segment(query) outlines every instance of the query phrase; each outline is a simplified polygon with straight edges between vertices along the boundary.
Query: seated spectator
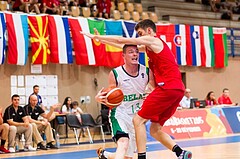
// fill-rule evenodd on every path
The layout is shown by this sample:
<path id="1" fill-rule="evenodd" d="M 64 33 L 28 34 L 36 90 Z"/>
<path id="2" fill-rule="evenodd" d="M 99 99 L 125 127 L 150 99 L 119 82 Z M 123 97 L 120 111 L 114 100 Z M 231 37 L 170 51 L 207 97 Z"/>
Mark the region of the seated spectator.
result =
<path id="1" fill-rule="evenodd" d="M 5 144 L 7 139 L 8 139 L 9 129 L 9 125 L 7 123 L 3 123 L 2 112 L 2 108 L 0 108 L 0 128 L 1 140 L 0 153 L 10 153 L 10 151 L 5 148 Z"/>
<path id="2" fill-rule="evenodd" d="M 236 6 L 233 6 L 233 10 L 232 8 L 233 12 L 233 13 L 238 14 L 240 14 L 240 3 L 238 2 L 236 2 Z"/>
<path id="3" fill-rule="evenodd" d="M 64 100 L 63 104 L 61 108 L 61 113 L 66 114 L 67 114 L 71 113 L 72 105 L 72 101 L 71 97 L 66 97 Z"/>
<path id="4" fill-rule="evenodd" d="M 211 11 L 215 12 L 219 11 L 220 8 L 218 8 L 220 5 L 220 3 L 215 1 L 216 0 L 204 0 L 202 3 L 206 5 L 210 5 L 211 9 Z"/>
<path id="5" fill-rule="evenodd" d="M 61 1 L 60 2 L 60 7 L 61 5 L 60 10 L 60 15 L 70 15 L 71 14 L 69 10 L 69 4 L 67 0 L 63 0 Z"/>
<path id="6" fill-rule="evenodd" d="M 48 114 L 36 103 L 38 103 L 38 99 L 36 95 L 31 95 L 30 98 L 30 103 L 24 107 L 25 110 L 33 129 L 33 136 L 37 145 L 37 147 L 38 149 L 47 150 L 46 146 L 44 145 L 43 144 L 43 138 L 41 137 L 41 133 L 44 132 L 46 136 L 46 141 L 48 149 L 49 148 L 56 148 L 56 146 L 52 144 L 55 142 L 51 126 L 49 122 L 54 111 L 58 106 L 57 104 L 52 106 L 51 105 L 50 111 Z M 43 117 L 43 119 L 42 120 L 38 120 L 39 116 Z"/>
<path id="7" fill-rule="evenodd" d="M 78 0 L 78 5 L 81 7 L 87 7 L 88 5 L 87 1 L 85 0 Z"/>
<path id="8" fill-rule="evenodd" d="M 59 3 L 59 1 L 53 0 L 42 0 L 41 7 L 42 13 L 53 14 L 60 14 Z"/>
<path id="9" fill-rule="evenodd" d="M 15 138 L 17 134 L 20 135 L 23 133 L 24 135 L 25 140 L 25 144 L 24 149 L 27 150 L 32 151 L 36 151 L 36 148 L 34 148 L 31 146 L 32 142 L 32 126 L 29 122 L 28 117 L 23 107 L 19 106 L 20 98 L 20 96 L 16 94 L 14 94 L 11 99 L 12 99 L 12 104 L 6 108 L 4 115 L 4 122 L 9 124 L 10 125 L 9 130 L 9 137 L 8 141 L 9 151 L 11 152 L 15 152 L 14 146 L 15 144 Z"/>
<path id="10" fill-rule="evenodd" d="M 232 12 L 231 11 L 227 11 L 223 13 L 222 12 L 221 19 L 224 20 L 232 20 Z"/>
<path id="11" fill-rule="evenodd" d="M 96 4 L 93 4 L 90 6 L 91 14 L 92 17 L 97 17 L 98 13 L 97 5 Z"/>
<path id="12" fill-rule="evenodd" d="M 75 102 L 72 102 L 72 112 L 71 110 L 72 114 L 75 114 L 78 118 L 79 122 L 82 123 L 81 118 L 81 114 L 83 114 L 83 112 L 81 108 L 77 106 L 79 105 L 77 101 L 73 101 Z"/>
<path id="13" fill-rule="evenodd" d="M 109 0 L 98 0 L 97 4 L 98 14 L 99 12 L 99 17 L 103 17 L 107 19 L 108 17 L 109 19 L 110 15 L 111 1 Z"/>
<path id="14" fill-rule="evenodd" d="M 218 104 L 213 91 L 212 91 L 208 92 L 208 93 L 206 97 L 206 102 L 207 106 L 213 106 Z"/>
<path id="15" fill-rule="evenodd" d="M 191 95 L 189 94 L 191 94 L 191 90 L 187 88 L 186 87 L 184 97 L 182 99 L 179 104 L 180 106 L 181 107 L 185 109 L 191 108 L 190 107 L 190 99 L 192 99 Z"/>
<path id="16" fill-rule="evenodd" d="M 210 5 L 210 1 L 212 0 L 202 0 L 202 4 L 206 5 Z"/>
<path id="17" fill-rule="evenodd" d="M 229 89 L 228 88 L 224 88 L 223 90 L 222 97 L 221 95 L 218 99 L 218 103 L 220 104 L 227 105 L 236 105 L 239 103 L 233 103 L 230 98 L 229 95 Z"/>
<path id="18" fill-rule="evenodd" d="M 13 11 L 22 11 L 28 13 L 32 12 L 30 11 L 34 11 L 38 14 L 40 13 L 39 8 L 37 3 L 39 2 L 36 0 L 15 0 L 15 4 L 14 2 L 12 9 L 13 7 Z"/>
<path id="19" fill-rule="evenodd" d="M 73 115 L 74 113 L 77 117 L 80 123 L 82 123 L 81 116 L 82 113 L 83 115 L 83 112 L 81 108 L 77 106 L 80 104 L 76 101 L 73 101 L 72 104 L 72 111 L 71 111 Z M 82 137 L 85 137 L 85 129 L 81 129 Z"/>
<path id="20" fill-rule="evenodd" d="M 222 7 L 221 13 L 222 11 L 221 19 L 226 20 L 232 20 L 232 12 L 231 8 L 225 5 L 224 4 L 223 2 Z"/>
<path id="21" fill-rule="evenodd" d="M 78 6 L 78 4 L 79 4 L 77 0 L 72 0 L 74 1 L 71 1 L 68 3 L 70 7 L 73 6 Z"/>

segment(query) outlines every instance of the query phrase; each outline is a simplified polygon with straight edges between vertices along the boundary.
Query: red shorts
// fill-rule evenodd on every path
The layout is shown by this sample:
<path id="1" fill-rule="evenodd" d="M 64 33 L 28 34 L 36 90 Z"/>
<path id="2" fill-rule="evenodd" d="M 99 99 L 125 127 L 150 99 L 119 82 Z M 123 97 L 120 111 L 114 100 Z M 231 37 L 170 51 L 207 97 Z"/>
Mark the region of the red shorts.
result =
<path id="1" fill-rule="evenodd" d="M 156 122 L 163 126 L 166 121 L 174 114 L 179 104 L 179 103 L 184 95 L 184 91 L 183 90 L 163 89 L 160 87 L 156 87 L 147 97 L 144 102 L 141 109 L 138 113 L 138 115 L 145 119 L 148 119 L 152 121 L 150 122 Z"/>

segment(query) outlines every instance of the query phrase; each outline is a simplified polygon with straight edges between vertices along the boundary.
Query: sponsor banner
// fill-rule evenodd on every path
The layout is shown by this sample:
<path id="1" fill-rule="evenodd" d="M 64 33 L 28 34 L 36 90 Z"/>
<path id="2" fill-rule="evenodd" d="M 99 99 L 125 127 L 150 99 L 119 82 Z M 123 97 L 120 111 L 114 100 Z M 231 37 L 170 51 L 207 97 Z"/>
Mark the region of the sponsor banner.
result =
<path id="1" fill-rule="evenodd" d="M 228 122 L 230 125 L 232 129 L 233 133 L 239 133 L 240 131 L 240 108 L 239 106 L 237 107 L 232 107 L 226 108 L 222 108 L 224 113 L 226 117 Z"/>
<path id="2" fill-rule="evenodd" d="M 231 124 L 228 123 L 228 116 L 224 110 L 224 108 L 212 108 L 210 109 L 198 109 L 184 110 L 176 111 L 174 115 L 168 120 L 166 121 L 164 126 L 162 130 L 170 135 L 172 138 L 177 139 L 189 138 L 198 137 L 212 137 L 225 135 L 230 134 L 233 132 L 233 128 L 230 127 Z M 149 126 L 150 128 L 150 123 L 147 123 L 146 127 L 147 131 L 147 136 L 148 141 L 153 141 L 153 138 L 150 137 Z M 234 113 L 239 115 L 239 119 L 238 124 L 240 123 L 240 109 Z M 240 127 L 238 126 L 239 127 L 239 131 L 237 132 L 240 132 Z M 236 124 L 236 121 L 232 122 Z M 237 121 L 237 117 L 236 115 L 236 119 Z"/>
<path id="3" fill-rule="evenodd" d="M 210 109 L 212 113 L 218 116 L 218 117 L 224 125 L 226 129 L 227 134 L 232 134 L 233 132 L 229 123 L 224 112 L 222 108 L 218 107 L 214 107 Z"/>
<path id="4" fill-rule="evenodd" d="M 204 135 L 205 132 L 209 132 L 211 128 L 208 124 L 206 120 L 208 112 L 204 109 L 200 110 L 201 109 L 197 110 L 193 110 L 177 111 L 176 112 L 169 120 L 165 122 L 165 124 L 163 128 L 163 130 L 174 138 L 178 139 L 183 138 L 199 137 Z"/>

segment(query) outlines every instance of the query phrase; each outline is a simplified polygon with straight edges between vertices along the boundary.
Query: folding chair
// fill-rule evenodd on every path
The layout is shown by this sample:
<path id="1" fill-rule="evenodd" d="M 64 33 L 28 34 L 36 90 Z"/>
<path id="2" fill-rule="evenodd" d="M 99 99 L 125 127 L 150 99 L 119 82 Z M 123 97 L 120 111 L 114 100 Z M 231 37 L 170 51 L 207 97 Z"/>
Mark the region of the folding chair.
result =
<path id="1" fill-rule="evenodd" d="M 80 11 L 79 7 L 75 6 L 72 6 L 71 9 L 73 18 L 74 17 L 78 17 L 80 15 Z"/>
<path id="2" fill-rule="evenodd" d="M 90 17 L 91 13 L 91 11 L 89 7 L 82 7 L 83 18 L 84 17 Z"/>
<path id="3" fill-rule="evenodd" d="M 127 9 L 130 13 L 134 11 L 134 7 L 133 3 L 127 3 L 126 6 Z"/>
<path id="4" fill-rule="evenodd" d="M 122 12 L 125 10 L 125 6 L 123 2 L 119 2 L 121 3 L 118 3 L 118 9 L 121 13 Z"/>
<path id="5" fill-rule="evenodd" d="M 129 11 L 123 11 L 123 19 L 126 20 L 130 20 L 131 19 L 131 15 L 130 15 Z"/>
<path id="6" fill-rule="evenodd" d="M 147 19 L 149 19 L 149 16 L 147 12 L 142 12 L 142 19 L 141 17 L 142 20 Z"/>
<path id="7" fill-rule="evenodd" d="M 144 12 L 143 11 L 143 8 L 141 3 L 136 3 L 135 6 L 135 10 L 140 13 Z"/>
<path id="8" fill-rule="evenodd" d="M 118 10 L 114 10 L 113 12 L 113 16 L 115 20 L 119 20 L 121 17 L 120 12 Z"/>
<path id="9" fill-rule="evenodd" d="M 155 23 L 159 22 L 158 21 L 158 17 L 157 17 L 156 13 L 152 12 L 149 13 L 149 18 Z"/>
<path id="10" fill-rule="evenodd" d="M 99 127 L 102 135 L 102 139 L 104 143 L 105 142 L 105 138 L 103 130 L 103 124 L 97 124 L 93 118 L 91 114 L 81 114 L 82 124 L 83 126 L 87 126 L 91 128 L 95 128 Z M 87 130 L 89 131 L 88 128 Z"/>
<path id="11" fill-rule="evenodd" d="M 138 22 L 140 18 L 139 12 L 134 11 L 133 13 L 132 11 L 132 17 L 135 22 Z"/>
<path id="12" fill-rule="evenodd" d="M 4 11 L 8 9 L 7 6 L 8 5 L 7 1 L 0 1 L 0 10 L 3 11 Z"/>
<path id="13" fill-rule="evenodd" d="M 93 143 L 91 135 L 88 127 L 90 127 L 86 125 L 82 125 L 79 121 L 76 115 L 72 114 L 68 114 L 67 116 L 66 114 L 66 120 L 68 121 L 66 121 L 68 125 L 70 128 L 71 129 L 73 130 L 76 140 L 77 144 L 79 144 L 79 140 L 80 132 L 78 135 L 77 130 L 78 129 L 86 128 L 88 130 L 88 134 L 90 142 L 91 143 Z"/>

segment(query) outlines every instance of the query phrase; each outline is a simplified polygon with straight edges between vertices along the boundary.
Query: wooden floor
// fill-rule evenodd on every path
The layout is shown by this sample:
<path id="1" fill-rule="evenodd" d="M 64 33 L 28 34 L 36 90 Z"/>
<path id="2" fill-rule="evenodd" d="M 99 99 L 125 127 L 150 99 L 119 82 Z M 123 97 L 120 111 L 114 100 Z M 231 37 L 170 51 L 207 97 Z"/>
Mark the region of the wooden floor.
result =
<path id="1" fill-rule="evenodd" d="M 92 159 L 97 159 L 96 149 L 100 147 L 105 147 L 109 151 L 114 152 L 116 144 L 110 140 L 112 136 L 106 136 L 107 140 L 108 139 L 106 143 L 102 143 L 99 137 L 95 137 L 95 143 L 91 144 L 88 143 L 88 138 L 82 138 L 80 145 L 75 144 L 74 138 L 70 136 L 64 143 L 64 139 L 61 139 L 61 148 L 56 150 L 41 150 L 34 152 L 22 152 L 7 154 L 0 154 L 0 159 L 8 158 L 25 159 L 81 159 L 85 158 Z M 193 159 L 240 159 L 240 134 L 235 135 L 219 137 L 215 138 L 199 138 L 184 140 L 175 140 L 179 145 L 188 150 L 192 151 L 193 155 Z M 147 159 L 176 159 L 176 156 L 170 151 L 165 149 L 163 146 L 156 142 L 149 142 L 147 145 Z M 137 159 L 136 154 L 135 157 Z"/>

